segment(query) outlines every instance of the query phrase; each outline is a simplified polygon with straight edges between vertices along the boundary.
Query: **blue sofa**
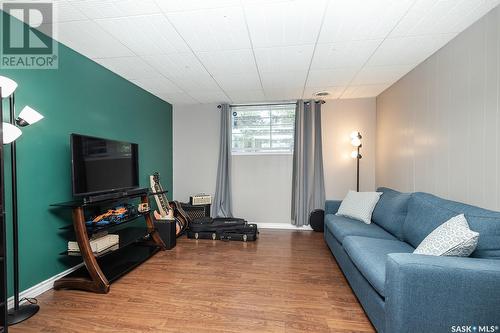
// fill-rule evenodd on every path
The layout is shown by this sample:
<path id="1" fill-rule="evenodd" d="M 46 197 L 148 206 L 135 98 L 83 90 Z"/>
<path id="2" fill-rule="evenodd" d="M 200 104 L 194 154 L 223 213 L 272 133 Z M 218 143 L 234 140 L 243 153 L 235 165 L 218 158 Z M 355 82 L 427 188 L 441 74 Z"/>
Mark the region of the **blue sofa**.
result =
<path id="1" fill-rule="evenodd" d="M 335 215 L 340 205 L 341 201 L 327 201 L 325 207 L 325 240 L 369 318 L 378 332 L 394 333 L 445 332 L 459 332 L 462 327 L 477 327 L 475 332 L 484 327 L 500 333 L 500 256 L 500 213 L 444 199 L 425 193 L 402 193 L 386 188 L 378 188 L 382 194 L 372 216 L 372 223 L 368 224 L 344 217 Z M 460 213 L 464 213 L 471 229 L 480 233 L 478 245 L 471 257 L 442 257 L 418 255 L 412 253 L 422 240 L 439 225 Z"/>

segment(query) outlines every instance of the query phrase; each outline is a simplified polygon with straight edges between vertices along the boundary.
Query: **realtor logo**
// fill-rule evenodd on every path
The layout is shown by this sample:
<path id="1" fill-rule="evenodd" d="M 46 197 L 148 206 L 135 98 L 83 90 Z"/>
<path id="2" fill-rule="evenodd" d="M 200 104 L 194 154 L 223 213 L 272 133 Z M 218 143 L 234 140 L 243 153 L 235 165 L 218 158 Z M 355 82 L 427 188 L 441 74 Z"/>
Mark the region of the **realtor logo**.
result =
<path id="1" fill-rule="evenodd" d="M 56 69 L 58 64 L 57 61 L 57 43 L 53 39 L 53 7 L 52 3 L 33 2 L 8 2 L 3 4 L 2 9 L 1 56 L 0 68 L 5 69 Z"/>

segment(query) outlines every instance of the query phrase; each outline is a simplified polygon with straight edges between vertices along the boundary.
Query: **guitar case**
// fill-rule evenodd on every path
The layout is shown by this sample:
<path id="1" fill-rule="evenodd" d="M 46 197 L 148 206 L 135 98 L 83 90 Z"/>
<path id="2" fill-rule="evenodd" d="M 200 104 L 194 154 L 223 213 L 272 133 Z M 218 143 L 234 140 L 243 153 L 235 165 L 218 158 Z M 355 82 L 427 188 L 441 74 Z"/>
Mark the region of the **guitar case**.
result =
<path id="1" fill-rule="evenodd" d="M 256 224 L 249 224 L 244 219 L 238 218 L 216 218 L 214 219 L 206 217 L 207 218 L 202 218 L 191 221 L 187 234 L 187 238 L 194 239 L 231 240 L 244 241 L 255 241 L 257 238 L 258 232 Z"/>

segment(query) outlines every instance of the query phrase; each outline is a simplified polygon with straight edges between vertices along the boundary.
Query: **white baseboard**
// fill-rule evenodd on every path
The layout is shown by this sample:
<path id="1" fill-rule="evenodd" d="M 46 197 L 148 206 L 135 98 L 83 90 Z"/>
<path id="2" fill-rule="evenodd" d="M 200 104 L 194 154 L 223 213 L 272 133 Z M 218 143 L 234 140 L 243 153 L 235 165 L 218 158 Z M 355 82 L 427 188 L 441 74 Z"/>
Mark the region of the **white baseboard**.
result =
<path id="1" fill-rule="evenodd" d="M 311 231 L 312 229 L 309 225 L 300 227 L 295 227 L 297 226 L 290 224 L 292 223 L 256 223 L 259 229 L 283 229 L 287 230 L 306 231 Z"/>
<path id="2" fill-rule="evenodd" d="M 69 269 L 51 277 L 50 278 L 35 285 L 21 292 L 20 291 L 19 299 L 28 298 L 34 298 L 51 289 L 52 289 L 56 280 L 69 274 L 81 267 L 84 263 L 81 263 Z M 12 295 L 8 300 L 8 308 L 10 309 L 14 307 L 14 298 Z"/>

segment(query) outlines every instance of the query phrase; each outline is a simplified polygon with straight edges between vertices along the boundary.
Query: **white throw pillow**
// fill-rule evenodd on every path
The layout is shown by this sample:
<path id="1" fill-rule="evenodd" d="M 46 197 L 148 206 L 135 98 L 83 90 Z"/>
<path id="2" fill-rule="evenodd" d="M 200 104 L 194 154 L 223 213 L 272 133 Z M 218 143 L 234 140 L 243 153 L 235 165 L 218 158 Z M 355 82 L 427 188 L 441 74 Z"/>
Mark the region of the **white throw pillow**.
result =
<path id="1" fill-rule="evenodd" d="M 371 217 L 374 209 L 382 193 L 380 192 L 357 192 L 350 190 L 342 202 L 336 214 L 337 215 L 348 217 L 354 219 L 359 220 L 367 224 L 371 224 Z"/>
<path id="2" fill-rule="evenodd" d="M 464 215 L 460 214 L 450 219 L 438 227 L 428 235 L 414 251 L 415 254 L 419 254 L 439 256 L 451 256 L 468 257 L 475 249 L 478 243 L 479 233 L 471 231 Z"/>

